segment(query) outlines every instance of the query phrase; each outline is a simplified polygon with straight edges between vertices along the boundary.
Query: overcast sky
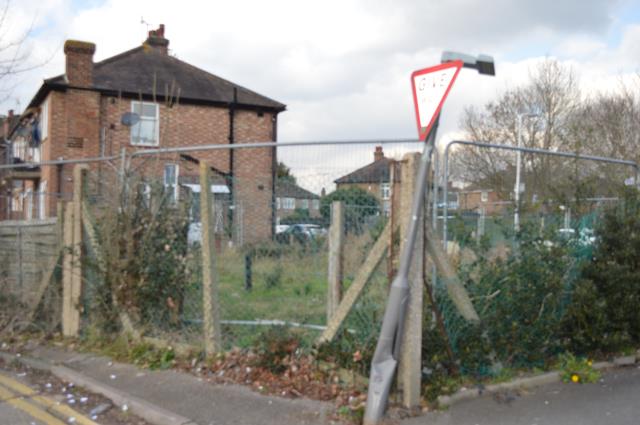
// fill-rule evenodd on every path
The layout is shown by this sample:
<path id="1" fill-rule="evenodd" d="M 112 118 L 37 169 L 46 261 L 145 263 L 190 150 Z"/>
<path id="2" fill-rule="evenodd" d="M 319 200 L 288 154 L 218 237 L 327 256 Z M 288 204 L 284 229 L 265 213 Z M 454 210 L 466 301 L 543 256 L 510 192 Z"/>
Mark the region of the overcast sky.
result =
<path id="1" fill-rule="evenodd" d="M 204 1 L 116 0 L 14 0 L 10 5 L 9 16 L 0 33 L 2 40 L 9 40 L 32 26 L 26 45 L 32 64 L 47 62 L 11 82 L 13 90 L 0 111 L 24 109 L 44 78 L 64 73 L 63 41 L 69 38 L 96 42 L 96 62 L 141 44 L 149 30 L 164 22 L 172 55 L 286 104 L 288 110 L 279 116 L 279 137 L 280 141 L 416 137 L 410 82 L 411 71 L 438 64 L 442 50 L 455 50 L 473 54 L 485 53 L 495 57 L 497 74 L 493 79 L 464 69 L 445 106 L 439 134 L 440 143 L 456 136 L 460 113 L 465 105 L 481 105 L 495 97 L 504 89 L 526 80 L 529 66 L 546 57 L 554 57 L 573 66 L 584 88 L 590 92 L 615 89 L 618 81 L 640 70 L 640 3 L 636 0 L 406 0 L 330 0 L 318 1 L 288 0 Z M 299 149 L 280 155 L 293 165 L 299 176 L 321 174 L 370 162 L 372 147 L 358 149 L 329 149 L 322 153 Z M 389 153 L 400 156 L 401 148 Z M 316 188 L 319 182 L 305 186 Z"/>

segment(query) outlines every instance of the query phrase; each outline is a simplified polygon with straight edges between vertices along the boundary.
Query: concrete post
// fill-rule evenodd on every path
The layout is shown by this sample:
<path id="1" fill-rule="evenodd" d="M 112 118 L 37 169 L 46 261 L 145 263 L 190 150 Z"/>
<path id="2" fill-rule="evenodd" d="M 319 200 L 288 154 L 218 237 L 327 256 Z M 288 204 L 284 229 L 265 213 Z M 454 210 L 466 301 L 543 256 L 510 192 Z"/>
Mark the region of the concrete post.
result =
<path id="1" fill-rule="evenodd" d="M 412 257 L 408 278 L 410 296 L 403 329 L 401 354 L 399 366 L 398 385 L 402 392 L 402 404 L 409 409 L 419 407 L 421 398 L 421 368 L 423 299 L 424 269 L 424 208 L 422 208 L 420 214 L 417 237 L 413 248 Z M 402 162 L 401 176 L 401 234 L 403 239 L 407 237 L 411 213 L 412 204 L 420 158 L 419 154 L 406 154 Z M 402 244 L 402 249 L 406 249 L 406 244 Z"/>
<path id="2" fill-rule="evenodd" d="M 80 303 L 82 288 L 82 204 L 88 166 L 83 164 L 79 164 L 74 167 L 73 174 L 73 202 L 65 209 L 64 238 L 66 252 L 63 261 L 63 335 L 69 337 L 77 337 L 80 329 Z"/>
<path id="3" fill-rule="evenodd" d="M 331 319 L 334 315 L 341 301 L 342 295 L 343 263 L 344 238 L 345 234 L 344 205 L 343 201 L 334 201 L 331 206 L 331 223 L 329 231 L 329 238 L 328 243 L 329 247 L 328 270 L 327 312 L 327 323 L 330 323 Z"/>
<path id="4" fill-rule="evenodd" d="M 214 234 L 215 224 L 214 200 L 210 190 L 211 185 L 210 170 L 208 164 L 201 160 L 200 165 L 200 207 L 202 231 L 202 256 L 203 278 L 203 325 L 205 352 L 208 357 L 222 350 L 220 319 L 220 314 L 218 290 L 218 283 L 215 272 L 215 249 Z"/>

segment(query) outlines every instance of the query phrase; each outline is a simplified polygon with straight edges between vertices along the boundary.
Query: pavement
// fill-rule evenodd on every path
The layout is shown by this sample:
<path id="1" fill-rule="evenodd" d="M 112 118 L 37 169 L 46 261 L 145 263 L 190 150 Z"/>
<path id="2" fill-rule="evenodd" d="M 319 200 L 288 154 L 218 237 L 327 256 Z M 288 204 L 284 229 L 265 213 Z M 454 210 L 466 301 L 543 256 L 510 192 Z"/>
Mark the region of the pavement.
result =
<path id="1" fill-rule="evenodd" d="M 56 375 L 107 397 L 116 405 L 128 405 L 132 413 L 156 425 L 230 425 L 234 424 L 301 425 L 332 424 L 334 406 L 330 403 L 301 399 L 294 400 L 262 395 L 238 385 L 211 384 L 196 376 L 178 371 L 152 371 L 114 362 L 107 358 L 91 354 L 80 354 L 57 348 L 38 346 L 21 359 L 37 359 L 36 366 L 49 369 Z M 640 367 L 636 365 L 604 371 L 601 381 L 594 384 L 572 384 L 556 383 L 525 390 L 512 389 L 457 403 L 443 411 L 427 413 L 421 416 L 391 422 L 402 425 L 597 425 L 607 424 L 624 425 L 640 425 Z M 21 412 L 0 404 L 1 424 L 22 424 Z"/>
<path id="2" fill-rule="evenodd" d="M 108 358 L 91 354 L 81 354 L 52 347 L 39 346 L 22 356 L 37 360 L 41 366 L 49 368 L 56 375 L 94 392 L 98 392 L 111 399 L 116 405 L 127 404 L 131 412 L 154 424 L 165 425 L 294 425 L 323 425 L 333 423 L 330 417 L 334 409 L 331 403 L 302 399 L 294 400 L 262 395 L 240 385 L 215 385 L 193 375 L 177 371 L 153 371 L 140 369 L 132 365 L 113 362 Z"/>
<path id="3" fill-rule="evenodd" d="M 615 369 L 604 372 L 600 382 L 593 384 L 575 384 L 555 383 L 524 391 L 508 391 L 455 404 L 444 412 L 431 412 L 423 416 L 412 418 L 402 421 L 402 425 L 587 425 L 640 425 L 640 367 L 636 366 Z"/>

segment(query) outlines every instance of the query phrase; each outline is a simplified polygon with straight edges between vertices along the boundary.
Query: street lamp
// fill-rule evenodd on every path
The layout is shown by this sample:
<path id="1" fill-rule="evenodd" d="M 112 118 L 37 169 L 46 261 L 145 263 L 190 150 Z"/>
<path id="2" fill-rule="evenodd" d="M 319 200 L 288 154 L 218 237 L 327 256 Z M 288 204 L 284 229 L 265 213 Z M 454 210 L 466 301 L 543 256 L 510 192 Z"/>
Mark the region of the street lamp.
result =
<path id="1" fill-rule="evenodd" d="M 516 180 L 514 190 L 515 207 L 514 218 L 514 228 L 517 232 L 519 229 L 519 219 L 520 197 L 520 185 L 521 163 L 521 152 L 519 149 L 516 153 Z M 537 117 L 540 115 L 538 113 L 528 112 L 523 112 L 517 114 L 517 147 L 520 148 L 522 144 L 521 136 L 522 130 L 522 124 L 523 118 L 528 117 Z"/>
<path id="2" fill-rule="evenodd" d="M 441 63 L 445 63 L 459 60 L 463 62 L 463 67 L 467 68 L 476 69 L 480 74 L 485 75 L 495 76 L 495 66 L 493 57 L 488 55 L 481 54 L 476 57 L 471 55 L 457 52 L 446 51 L 442 53 L 441 59 Z"/>

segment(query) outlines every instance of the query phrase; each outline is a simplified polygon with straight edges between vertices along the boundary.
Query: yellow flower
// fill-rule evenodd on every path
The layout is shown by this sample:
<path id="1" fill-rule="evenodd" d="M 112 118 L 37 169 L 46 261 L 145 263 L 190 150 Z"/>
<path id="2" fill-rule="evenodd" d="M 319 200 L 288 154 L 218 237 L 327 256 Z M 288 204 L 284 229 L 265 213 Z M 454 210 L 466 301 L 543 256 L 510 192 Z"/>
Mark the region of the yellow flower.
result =
<path id="1" fill-rule="evenodd" d="M 593 364 L 593 361 L 592 360 L 588 360 L 587 363 L 587 364 L 590 368 Z"/>
<path id="2" fill-rule="evenodd" d="M 571 377 L 571 381 L 574 383 L 578 383 L 580 380 L 580 376 L 576 374 L 572 374 Z"/>

